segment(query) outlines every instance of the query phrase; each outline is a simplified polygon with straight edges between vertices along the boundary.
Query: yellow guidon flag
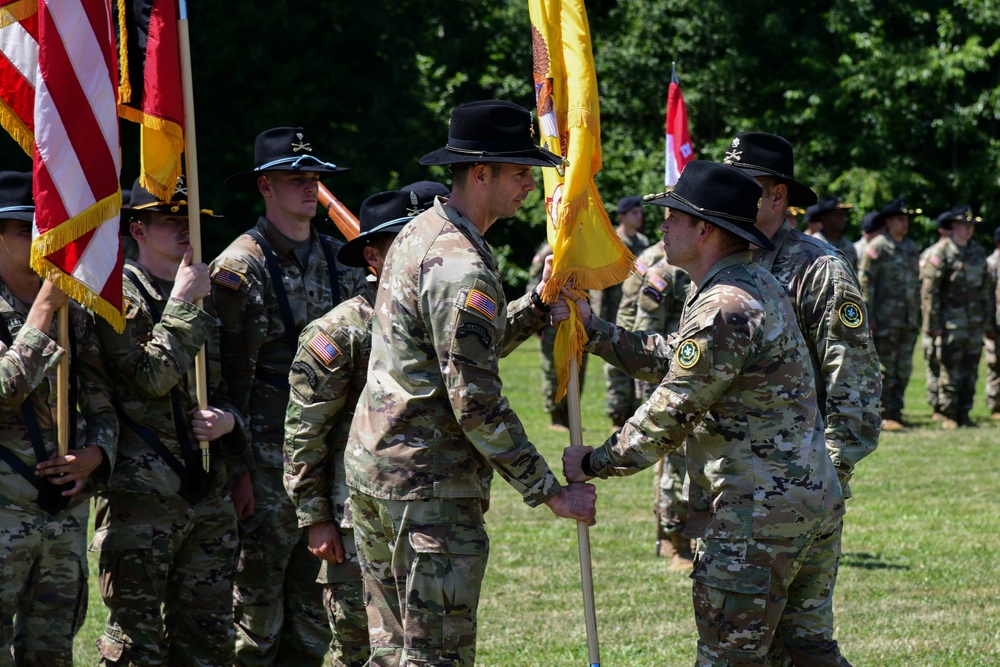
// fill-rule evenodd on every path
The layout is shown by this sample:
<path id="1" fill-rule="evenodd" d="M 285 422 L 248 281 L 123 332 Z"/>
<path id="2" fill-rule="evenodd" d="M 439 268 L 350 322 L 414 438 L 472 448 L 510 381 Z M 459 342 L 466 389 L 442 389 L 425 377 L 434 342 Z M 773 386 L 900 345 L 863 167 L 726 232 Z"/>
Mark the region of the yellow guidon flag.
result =
<path id="1" fill-rule="evenodd" d="M 553 251 L 553 274 L 542 296 L 546 302 L 553 302 L 568 282 L 576 290 L 602 289 L 621 282 L 633 271 L 635 259 L 614 230 L 594 182 L 594 177 L 602 166 L 598 90 L 588 22 L 583 0 L 529 0 L 534 65 L 533 74 L 542 146 L 563 158 L 562 169 L 543 169 L 547 216 L 547 240 Z M 574 303 L 569 301 L 573 316 L 559 325 L 554 348 L 554 364 L 557 369 L 557 401 L 565 395 L 571 358 L 579 366 L 587 337 Z"/>

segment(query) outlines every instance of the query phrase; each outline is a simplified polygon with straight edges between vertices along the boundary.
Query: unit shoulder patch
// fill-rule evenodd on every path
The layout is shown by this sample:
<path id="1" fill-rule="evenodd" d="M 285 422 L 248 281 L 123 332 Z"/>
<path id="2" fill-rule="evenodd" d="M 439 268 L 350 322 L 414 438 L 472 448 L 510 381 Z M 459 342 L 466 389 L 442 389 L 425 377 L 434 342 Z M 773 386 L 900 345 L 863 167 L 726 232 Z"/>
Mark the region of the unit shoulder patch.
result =
<path id="1" fill-rule="evenodd" d="M 854 329 L 860 327 L 863 323 L 863 312 L 859 305 L 851 301 L 845 301 L 838 310 L 838 314 L 841 322 L 849 328 Z"/>
<path id="2" fill-rule="evenodd" d="M 695 366 L 701 357 L 701 349 L 698 341 L 690 338 L 684 340 L 677 346 L 676 359 L 678 366 L 683 369 L 689 369 Z"/>

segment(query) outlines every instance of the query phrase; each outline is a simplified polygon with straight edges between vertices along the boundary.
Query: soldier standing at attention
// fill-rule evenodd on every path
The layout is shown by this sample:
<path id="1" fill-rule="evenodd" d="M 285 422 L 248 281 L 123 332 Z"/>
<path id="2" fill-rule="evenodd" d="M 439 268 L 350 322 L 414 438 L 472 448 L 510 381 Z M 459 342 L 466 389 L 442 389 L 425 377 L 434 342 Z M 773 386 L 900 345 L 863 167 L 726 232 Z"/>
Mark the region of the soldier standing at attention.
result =
<path id="1" fill-rule="evenodd" d="M 921 340 L 925 362 L 925 395 L 928 403 L 932 408 L 932 421 L 941 421 L 946 419 L 940 410 L 939 396 L 940 356 L 937 343 L 941 342 L 921 328 Z M 952 230 L 951 226 L 952 210 L 950 209 L 941 213 L 936 219 L 939 236 L 939 240 L 922 251 L 919 256 L 918 264 L 922 277 L 927 259 L 934 248 L 951 236 Z"/>
<path id="2" fill-rule="evenodd" d="M 780 136 L 764 133 L 739 133 L 726 156 L 727 163 L 754 177 L 763 189 L 763 198 L 757 214 L 757 228 L 774 243 L 774 250 L 754 250 L 754 260 L 773 274 L 792 302 L 798 324 L 806 341 L 816 379 L 819 408 L 826 434 L 826 446 L 836 468 L 846 498 L 851 495 L 848 483 L 858 462 L 876 449 L 880 431 L 879 411 L 881 390 L 877 356 L 868 327 L 868 317 L 854 270 L 844 257 L 826 244 L 788 227 L 784 220 L 784 209 L 789 205 L 808 205 L 817 198 L 812 190 L 794 178 L 794 158 L 791 145 Z"/>
<path id="3" fill-rule="evenodd" d="M 833 602 L 844 502 L 836 471 L 826 451 L 812 362 L 790 302 L 776 278 L 752 260 L 749 243 L 772 251 L 772 243 L 754 224 L 762 190 L 756 181 L 730 166 L 695 160 L 687 165 L 672 192 L 650 202 L 670 208 L 662 227 L 667 260 L 688 272 L 695 287 L 685 306 L 678 333 L 668 340 L 657 334 L 628 333 L 591 315 L 585 298 L 576 303 L 590 339 L 587 349 L 649 381 L 663 381 L 621 430 L 596 450 L 581 445 L 566 448 L 563 459 L 566 478 L 573 481 L 629 475 L 647 467 L 686 440 L 690 487 L 688 531 L 700 541 L 692 575 L 699 665 L 847 665 L 833 636 Z M 554 322 L 568 317 L 568 306 L 563 301 L 552 306 Z"/>
<path id="4" fill-rule="evenodd" d="M 623 297 L 617 316 L 616 325 L 628 331 L 658 333 L 666 337 L 677 332 L 691 282 L 686 271 L 669 263 L 666 258 L 663 243 L 656 243 L 641 253 L 636 262 L 636 272 L 622 283 Z M 654 481 L 654 513 L 656 517 L 656 555 L 670 559 L 667 566 L 668 571 L 687 572 L 694 566 L 690 539 L 684 535 L 687 521 L 687 494 L 684 483 L 686 474 L 686 450 L 683 444 L 656 463 Z M 660 383 L 635 380 L 637 396 L 641 402 L 647 400 Z"/>
<path id="5" fill-rule="evenodd" d="M 48 281 L 42 281 L 30 266 L 34 206 L 31 172 L 0 172 L 0 433 L 0 570 L 4 574 L 0 591 L 0 666 L 31 665 L 66 667 L 73 665 L 73 640 L 87 613 L 87 529 L 90 480 L 106 481 L 113 467 L 119 426 L 110 399 L 111 387 L 103 368 L 91 316 L 76 303 L 69 303 L 69 351 L 57 345 L 58 309 L 68 301 L 67 295 Z M 66 353 L 69 357 L 70 438 L 68 455 L 57 457 L 57 430 L 54 417 L 57 411 L 57 364 Z"/>
<path id="6" fill-rule="evenodd" d="M 638 406 L 639 402 L 635 393 L 635 387 L 632 378 L 610 364 L 605 364 L 604 371 L 606 386 L 606 414 L 610 417 L 612 430 L 618 430 Z M 629 196 L 621 199 L 617 205 L 618 224 L 617 231 L 619 237 L 634 256 L 638 256 L 649 244 L 649 239 L 642 231 L 644 223 L 642 208 L 642 198 L 638 196 Z M 607 288 L 597 293 L 595 309 L 605 321 L 614 322 L 623 296 L 623 286 L 619 284 Z"/>
<path id="7" fill-rule="evenodd" d="M 907 238 L 911 215 L 920 211 L 907 209 L 902 199 L 894 199 L 883 207 L 879 215 L 887 233 L 873 239 L 859 263 L 859 280 L 863 296 L 871 317 L 870 325 L 878 355 L 883 387 L 882 404 L 883 429 L 890 431 L 902 430 L 906 425 L 902 418 L 905 389 L 912 373 L 912 356 L 920 321 L 919 253 L 913 241 Z"/>
<path id="8" fill-rule="evenodd" d="M 942 428 L 951 430 L 961 426 L 976 426 L 969 416 L 973 403 L 983 338 L 995 339 L 995 292 L 990 282 L 985 253 L 979 245 L 971 240 L 976 226 L 983 219 L 974 215 L 969 206 L 958 206 L 950 210 L 946 221 L 952 232 L 950 236 L 931 247 L 921 271 L 922 332 L 933 340 L 939 363 L 938 404 L 943 417 Z"/>
<path id="9" fill-rule="evenodd" d="M 371 645 L 371 665 L 447 665 L 462 667 L 474 664 L 479 595 L 489 551 L 484 521 L 494 468 L 532 506 L 546 504 L 556 515 L 593 524 L 596 493 L 591 485 L 562 486 L 530 441 L 503 393 L 497 362 L 547 322 L 547 309 L 537 290 L 507 305 L 495 258 L 482 235 L 500 218 L 513 216 L 535 186 L 531 166 L 557 166 L 561 158 L 532 143 L 530 111 L 507 101 L 482 101 L 459 106 L 451 114 L 447 146 L 422 157 L 421 165 L 450 165 L 453 181 L 451 199 L 437 202 L 403 229 L 386 256 L 375 305 L 369 378 L 358 404 L 345 456 L 355 533 L 364 580 Z"/>
<path id="10" fill-rule="evenodd" d="M 97 331 L 114 389 L 113 396 L 120 422 L 117 463 L 107 489 L 97 500 L 96 532 L 91 549 L 98 552 L 102 596 L 109 612 L 105 633 L 97 641 L 103 665 L 232 666 L 234 659 L 232 577 L 238 546 L 236 516 L 229 489 L 231 464 L 241 465 L 247 438 L 244 422 L 225 397 L 217 364 L 211 364 L 209 407 L 198 409 L 193 359 L 215 329 L 215 318 L 194 304 L 212 291 L 206 264 L 191 264 L 186 193 L 181 179 L 170 201 L 161 201 L 135 181 L 129 206 L 122 209 L 122 218 L 138 247 L 138 261 L 126 260 L 123 283 L 126 306 L 126 329 L 121 335 L 103 320 L 97 321 Z M 198 441 L 212 442 L 210 474 L 204 471 Z M 220 217 L 203 210 L 202 218 Z"/>
<path id="11" fill-rule="evenodd" d="M 240 525 L 241 548 L 237 566 L 234 595 L 237 664 L 249 667 L 260 665 L 321 665 L 331 638 L 320 587 L 316 582 L 321 562 L 309 552 L 307 531 L 299 527 L 294 508 L 283 486 L 283 445 L 285 412 L 289 397 L 288 375 L 302 328 L 343 301 L 365 291 L 365 273 L 360 269 L 338 265 L 334 259 L 342 243 L 313 230 L 310 221 L 317 213 L 317 185 L 321 176 L 344 170 L 319 158 L 302 128 L 283 127 L 267 130 L 256 137 L 254 151 L 255 169 L 230 176 L 225 185 L 236 191 L 259 192 L 265 201 L 265 213 L 252 229 L 238 237 L 211 265 L 212 296 L 221 324 L 221 359 L 223 376 L 236 409 L 250 418 L 252 469 L 236 478 L 233 493 Z"/>
<path id="12" fill-rule="evenodd" d="M 841 203 L 837 197 L 825 197 L 816 202 L 816 214 L 821 224 L 821 230 L 814 235 L 814 237 L 826 242 L 842 252 L 853 268 L 857 268 L 858 258 L 854 246 L 844 235 L 847 217 L 847 211 L 853 209 L 853 205 Z"/>
<path id="13" fill-rule="evenodd" d="M 377 274 L 367 281 L 368 291 L 343 302 L 307 326 L 300 336 L 298 350 L 290 371 L 291 394 L 286 413 L 284 452 L 284 485 L 296 509 L 299 525 L 308 531 L 310 551 L 322 561 L 318 582 L 324 586 L 324 603 L 333 636 L 331 644 L 332 664 L 336 667 L 362 667 L 369 657 L 369 638 L 361 572 L 357 556 L 344 465 L 344 453 L 358 398 L 366 383 L 371 345 L 371 322 L 377 284 L 387 249 L 404 225 L 433 202 L 433 196 L 423 197 L 416 192 L 389 191 L 367 197 L 360 208 L 360 235 L 342 246 L 336 260 L 344 266 L 372 267 Z"/>
<path id="14" fill-rule="evenodd" d="M 871 211 L 865 214 L 861 222 L 862 238 L 854 243 L 855 253 L 860 264 L 860 258 L 866 253 L 869 242 L 876 236 L 884 233 L 884 227 L 882 227 L 878 212 Z"/>
<path id="15" fill-rule="evenodd" d="M 1000 357 L 997 353 L 997 347 L 996 340 L 987 338 L 984 343 L 986 352 L 987 375 L 985 388 L 986 402 L 992 420 L 1000 420 Z M 994 250 L 987 258 L 988 270 L 991 282 L 991 288 L 998 306 L 995 316 L 995 326 L 1000 332 L 1000 226 L 993 231 Z"/>

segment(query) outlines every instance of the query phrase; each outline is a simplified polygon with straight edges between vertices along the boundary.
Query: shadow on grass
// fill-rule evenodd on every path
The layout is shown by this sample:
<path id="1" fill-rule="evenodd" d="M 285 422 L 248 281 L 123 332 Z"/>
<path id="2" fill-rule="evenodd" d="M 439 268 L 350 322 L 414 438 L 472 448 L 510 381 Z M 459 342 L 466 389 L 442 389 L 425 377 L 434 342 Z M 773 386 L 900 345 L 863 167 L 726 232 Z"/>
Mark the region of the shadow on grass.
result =
<path id="1" fill-rule="evenodd" d="M 884 561 L 881 556 L 864 552 L 854 553 L 845 552 L 841 554 L 840 567 L 852 567 L 870 570 L 909 570 L 911 566 L 894 563 Z"/>

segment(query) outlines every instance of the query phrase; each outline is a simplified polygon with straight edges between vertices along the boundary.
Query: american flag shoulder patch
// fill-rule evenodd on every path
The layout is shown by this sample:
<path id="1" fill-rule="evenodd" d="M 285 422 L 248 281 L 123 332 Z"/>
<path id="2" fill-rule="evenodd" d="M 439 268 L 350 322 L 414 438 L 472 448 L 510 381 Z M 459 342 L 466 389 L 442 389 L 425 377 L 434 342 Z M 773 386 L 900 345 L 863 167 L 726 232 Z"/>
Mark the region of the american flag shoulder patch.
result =
<path id="1" fill-rule="evenodd" d="M 644 276 L 648 270 L 648 266 L 640 259 L 636 259 L 635 264 L 635 270 L 640 276 Z"/>
<path id="2" fill-rule="evenodd" d="M 497 304 L 488 294 L 476 289 L 472 289 L 469 293 L 465 305 L 479 312 L 485 316 L 492 322 L 496 314 Z"/>
<path id="3" fill-rule="evenodd" d="M 320 331 L 313 336 L 307 345 L 310 352 L 322 363 L 326 365 L 330 364 L 341 354 L 340 350 L 324 332 Z"/>
<path id="4" fill-rule="evenodd" d="M 662 292 L 667 288 L 668 284 L 661 276 L 654 272 L 649 272 L 646 277 L 648 281 L 657 291 Z"/>
<path id="5" fill-rule="evenodd" d="M 224 268 L 220 268 L 212 278 L 213 282 L 219 285 L 226 287 L 235 291 L 239 290 L 245 278 L 243 274 Z"/>

